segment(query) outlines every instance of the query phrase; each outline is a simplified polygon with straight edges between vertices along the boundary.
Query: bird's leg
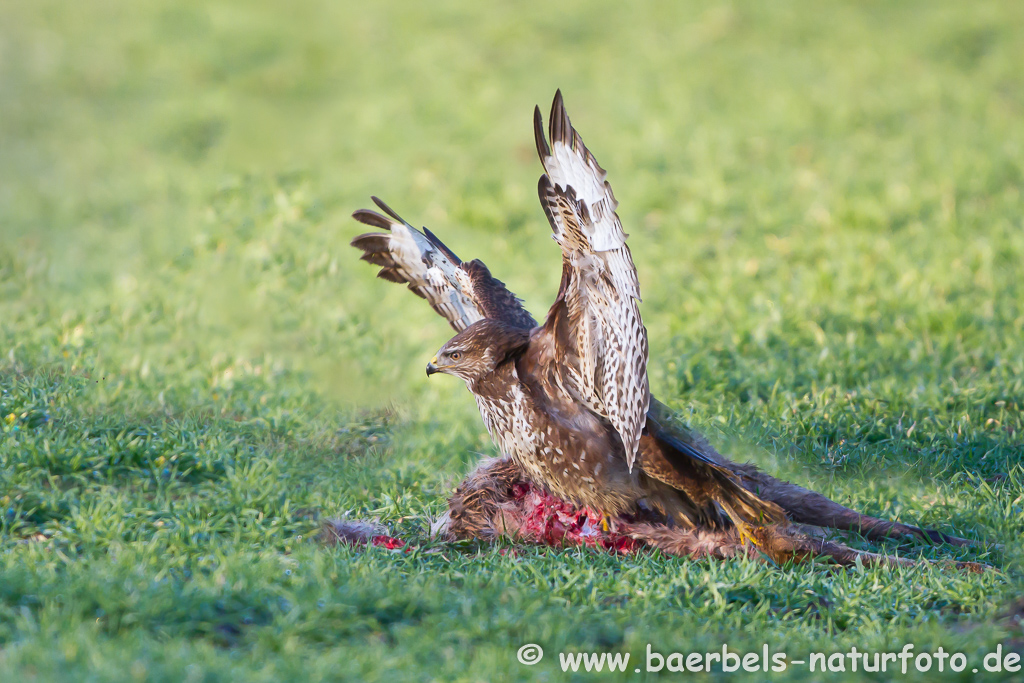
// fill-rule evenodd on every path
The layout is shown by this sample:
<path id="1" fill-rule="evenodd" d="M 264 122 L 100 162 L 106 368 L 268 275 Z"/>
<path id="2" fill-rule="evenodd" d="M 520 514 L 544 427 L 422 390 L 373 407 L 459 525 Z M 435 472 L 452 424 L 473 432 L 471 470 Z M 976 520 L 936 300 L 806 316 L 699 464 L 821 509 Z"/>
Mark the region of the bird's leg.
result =
<path id="1" fill-rule="evenodd" d="M 755 537 L 751 532 L 749 527 L 741 520 L 734 520 L 734 524 L 735 524 L 739 533 L 741 546 L 749 541 L 750 545 L 754 547 L 758 547 L 758 543 Z"/>
<path id="2" fill-rule="evenodd" d="M 604 533 L 611 533 L 614 529 L 614 520 L 608 514 L 603 511 L 599 511 L 599 523 L 600 527 Z"/>
<path id="3" fill-rule="evenodd" d="M 752 547 L 758 548 L 759 546 L 756 537 L 740 515 L 736 513 L 734 509 L 721 501 L 718 501 L 735 526 L 739 534 L 740 544 L 745 545 L 748 541 Z"/>

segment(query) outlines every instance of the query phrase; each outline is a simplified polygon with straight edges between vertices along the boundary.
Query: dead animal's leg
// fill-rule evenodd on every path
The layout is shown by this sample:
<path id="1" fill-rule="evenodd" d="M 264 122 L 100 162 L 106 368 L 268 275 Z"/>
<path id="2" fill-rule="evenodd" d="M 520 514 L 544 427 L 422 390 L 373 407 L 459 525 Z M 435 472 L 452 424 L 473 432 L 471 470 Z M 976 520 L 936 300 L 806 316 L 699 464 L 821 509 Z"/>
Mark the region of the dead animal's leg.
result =
<path id="1" fill-rule="evenodd" d="M 918 563 L 913 560 L 889 555 L 856 550 L 844 545 L 811 536 L 791 526 L 774 526 L 761 529 L 761 549 L 777 562 L 794 561 L 798 562 L 810 560 L 815 557 L 826 557 L 843 566 L 853 565 L 859 560 L 863 565 L 881 564 L 892 566 L 912 566 Z"/>
<path id="2" fill-rule="evenodd" d="M 719 559 L 742 557 L 760 558 L 762 554 L 777 563 L 804 562 L 816 557 L 829 558 L 838 565 L 847 566 L 855 564 L 859 559 L 862 564 L 884 564 L 892 566 L 912 566 L 917 563 L 913 560 L 886 555 L 855 550 L 844 545 L 810 537 L 788 526 L 774 525 L 748 528 L 748 533 L 755 535 L 755 547 L 745 542 L 737 528 L 723 530 L 670 528 L 663 525 L 647 524 L 637 524 L 630 527 L 629 535 L 669 554 L 697 559 L 708 557 Z"/>
<path id="3" fill-rule="evenodd" d="M 773 478 L 751 465 L 732 464 L 734 471 L 740 476 L 742 484 L 757 495 L 782 507 L 793 521 L 817 526 L 856 531 L 870 539 L 877 539 L 889 537 L 914 536 L 936 543 L 947 543 L 958 546 L 971 546 L 974 542 L 937 531 L 871 517 L 857 512 L 841 505 L 820 494 L 791 483 Z"/>
<path id="4" fill-rule="evenodd" d="M 757 551 L 753 546 L 742 541 L 737 530 L 733 528 L 725 529 L 669 527 L 664 525 L 642 523 L 633 525 L 629 528 L 628 533 L 631 537 L 661 550 L 667 554 L 697 559 L 704 558 L 725 559 L 735 557 L 757 557 Z"/>

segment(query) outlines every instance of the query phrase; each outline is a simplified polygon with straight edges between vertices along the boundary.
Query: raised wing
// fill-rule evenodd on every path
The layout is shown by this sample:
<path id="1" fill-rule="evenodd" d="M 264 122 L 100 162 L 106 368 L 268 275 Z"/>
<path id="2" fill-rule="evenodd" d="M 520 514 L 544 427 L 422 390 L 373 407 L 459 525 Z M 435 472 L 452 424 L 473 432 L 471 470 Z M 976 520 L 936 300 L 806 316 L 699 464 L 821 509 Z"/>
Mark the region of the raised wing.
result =
<path id="1" fill-rule="evenodd" d="M 646 367 L 648 356 L 647 334 L 640 317 L 638 305 L 640 294 L 636 271 L 616 209 L 618 205 L 603 170 L 569 121 L 560 91 L 555 96 L 549 120 L 550 147 L 545 137 L 540 109 L 535 109 L 535 135 L 538 152 L 546 174 L 539 179 L 539 196 L 553 230 L 553 237 L 563 251 L 563 277 L 558 297 L 545 322 L 561 352 L 564 383 L 592 410 L 608 419 L 622 439 L 630 469 L 636 456 L 650 398 Z"/>
<path id="2" fill-rule="evenodd" d="M 526 329 L 535 327 L 536 323 L 517 297 L 508 290 L 502 282 L 492 277 L 486 266 L 479 260 L 463 262 L 427 228 L 422 232 L 414 228 L 377 197 L 372 200 L 386 215 L 364 209 L 354 212 L 353 217 L 359 222 L 388 231 L 362 234 L 352 240 L 351 245 L 364 251 L 362 259 L 381 267 L 377 277 L 396 283 L 408 283 L 409 289 L 424 299 L 459 332 L 482 318 L 493 318 Z"/>

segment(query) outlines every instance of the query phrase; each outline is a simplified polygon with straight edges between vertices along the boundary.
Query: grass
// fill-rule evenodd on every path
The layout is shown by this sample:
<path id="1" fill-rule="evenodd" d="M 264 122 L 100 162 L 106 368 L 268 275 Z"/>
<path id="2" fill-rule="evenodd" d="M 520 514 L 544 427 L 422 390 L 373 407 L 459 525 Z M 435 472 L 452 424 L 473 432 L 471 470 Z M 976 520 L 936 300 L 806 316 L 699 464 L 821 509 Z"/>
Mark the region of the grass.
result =
<path id="1" fill-rule="evenodd" d="M 1024 588 L 1024 307 L 1024 75 L 1024 9 L 1012 3 L 515 3 L 337 3 L 59 2 L 12 0 L 0 11 L 0 681 L 593 680 L 599 675 L 558 671 L 558 651 L 696 651 L 821 650 L 963 650 L 975 664 L 999 643 L 1020 649 L 1021 633 L 999 615 Z M 424 532 L 452 484 L 492 447 L 461 384 L 423 377 L 422 365 L 448 337 L 445 323 L 403 289 L 377 280 L 346 242 L 361 230 L 348 216 L 378 193 L 414 223 L 430 225 L 464 257 L 480 257 L 541 315 L 557 290 L 558 258 L 536 200 L 530 108 L 549 103 L 556 87 L 613 182 L 640 275 L 654 391 L 728 452 L 869 513 L 955 532 L 987 543 L 975 550 L 884 544 L 904 556 L 985 561 L 1001 571 L 967 576 L 939 567 L 834 571 L 818 566 L 772 567 L 747 561 L 691 562 L 654 555 L 618 558 L 591 551 L 431 544 Z M 324 547 L 312 540 L 319 516 L 376 517 L 414 543 L 411 553 Z M 546 660 L 532 669 L 514 660 L 520 644 L 543 644 Z M 781 679 L 821 680 L 795 665 Z"/>

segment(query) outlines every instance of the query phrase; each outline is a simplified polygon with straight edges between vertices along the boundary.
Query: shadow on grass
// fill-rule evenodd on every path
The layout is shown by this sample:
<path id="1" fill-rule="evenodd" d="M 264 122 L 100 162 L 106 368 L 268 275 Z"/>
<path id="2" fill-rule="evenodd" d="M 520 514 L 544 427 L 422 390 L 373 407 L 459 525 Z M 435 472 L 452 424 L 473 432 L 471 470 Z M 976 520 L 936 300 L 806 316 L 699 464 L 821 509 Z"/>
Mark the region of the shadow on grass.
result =
<path id="1" fill-rule="evenodd" d="M 177 529 L 186 541 L 199 544 L 218 534 L 236 535 L 238 526 L 268 527 L 295 534 L 310 527 L 316 501 L 308 500 L 311 480 L 324 481 L 329 470 L 344 471 L 347 460 L 387 447 L 389 414 L 366 414 L 338 422 L 316 423 L 290 411 L 272 411 L 263 416 L 258 397 L 235 393 L 236 405 L 182 407 L 114 404 L 95 409 L 94 382 L 86 375 L 52 367 L 25 372 L 9 370 L 0 373 L 0 467 L 4 483 L 0 493 L 0 534 L 8 538 L 61 537 L 73 545 L 148 540 Z M 305 487 L 288 486 L 305 480 Z"/>

